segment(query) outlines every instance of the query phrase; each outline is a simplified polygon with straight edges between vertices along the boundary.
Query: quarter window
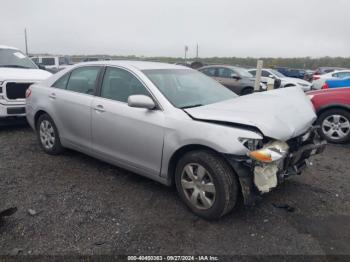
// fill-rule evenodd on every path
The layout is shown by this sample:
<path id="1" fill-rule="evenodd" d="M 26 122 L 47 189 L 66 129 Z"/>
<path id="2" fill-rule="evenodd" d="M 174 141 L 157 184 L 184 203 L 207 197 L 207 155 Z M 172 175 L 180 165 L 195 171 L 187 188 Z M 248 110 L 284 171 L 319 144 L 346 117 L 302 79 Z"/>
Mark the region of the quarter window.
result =
<path id="1" fill-rule="evenodd" d="M 88 67 L 84 67 L 73 70 L 69 79 L 67 87 L 67 90 L 75 91 L 76 92 L 86 94 L 93 94 L 95 93 L 96 83 L 97 78 L 100 68 L 101 67 L 90 66 Z"/>
<path id="2" fill-rule="evenodd" d="M 57 80 L 52 86 L 53 87 L 61 89 L 66 89 L 69 77 L 69 73 L 67 74 L 66 74 Z"/>
<path id="3" fill-rule="evenodd" d="M 122 69 L 109 67 L 106 71 L 103 81 L 101 92 L 101 97 L 127 103 L 129 96 L 134 95 L 145 95 L 150 96 L 149 93 L 140 81 L 134 76 L 130 73 Z"/>

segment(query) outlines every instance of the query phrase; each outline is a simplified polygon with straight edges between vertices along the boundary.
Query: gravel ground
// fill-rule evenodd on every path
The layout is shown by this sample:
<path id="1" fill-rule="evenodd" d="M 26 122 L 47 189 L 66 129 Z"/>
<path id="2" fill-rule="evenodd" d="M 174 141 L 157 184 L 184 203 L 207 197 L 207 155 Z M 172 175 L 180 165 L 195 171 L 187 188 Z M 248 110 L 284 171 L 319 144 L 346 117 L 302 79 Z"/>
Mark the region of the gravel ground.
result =
<path id="1" fill-rule="evenodd" d="M 234 212 L 215 222 L 208 222 L 194 216 L 180 201 L 174 189 L 166 187 L 150 180 L 76 152 L 68 151 L 59 156 L 49 156 L 41 151 L 34 134 L 27 126 L 0 128 L 0 209 L 14 206 L 18 207 L 18 212 L 5 220 L 0 229 L 0 255 L 15 253 L 26 254 L 77 254 L 81 255 L 100 254 L 164 255 L 175 254 L 214 254 L 218 255 L 247 254 L 311 254 L 315 255 L 334 254 L 350 254 L 350 145 L 329 145 L 323 155 L 315 157 L 314 165 L 301 176 L 292 178 L 271 193 L 264 196 L 263 201 L 256 207 L 251 208 L 240 206 Z M 287 204 L 295 208 L 294 212 L 274 207 L 273 204 Z"/>

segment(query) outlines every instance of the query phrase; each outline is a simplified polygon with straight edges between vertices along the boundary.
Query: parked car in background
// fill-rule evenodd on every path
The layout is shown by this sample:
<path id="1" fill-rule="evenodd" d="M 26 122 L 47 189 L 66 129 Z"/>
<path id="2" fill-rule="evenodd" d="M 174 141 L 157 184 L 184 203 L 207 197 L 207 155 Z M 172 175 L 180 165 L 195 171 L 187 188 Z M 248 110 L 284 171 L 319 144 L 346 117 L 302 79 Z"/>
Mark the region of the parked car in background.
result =
<path id="1" fill-rule="evenodd" d="M 39 66 L 43 67 L 46 70 L 52 73 L 55 73 L 65 68 L 70 65 L 72 65 L 72 63 L 69 58 L 70 57 L 64 56 L 34 56 L 30 58 L 32 59 L 32 61 Z"/>
<path id="2" fill-rule="evenodd" d="M 324 86 L 323 84 L 322 89 L 326 89 L 341 88 L 346 88 L 350 87 L 350 77 L 346 77 L 348 78 L 340 79 L 334 79 L 326 80 Z"/>
<path id="3" fill-rule="evenodd" d="M 321 89 L 324 85 L 327 80 L 329 80 L 336 79 L 334 80 L 350 77 L 350 70 L 341 70 L 339 71 L 334 71 L 326 74 L 320 75 L 319 74 L 316 78 L 315 76 L 314 79 L 312 83 L 312 89 L 315 90 Z"/>
<path id="4" fill-rule="evenodd" d="M 245 95 L 253 93 L 254 91 L 255 78 L 246 69 L 238 67 L 223 65 L 213 65 L 209 66 L 203 66 L 197 70 L 211 77 L 235 93 L 239 95 Z M 266 85 L 260 83 L 260 91 L 266 90 Z"/>
<path id="5" fill-rule="evenodd" d="M 293 86 L 300 87 L 303 91 L 307 91 L 311 90 L 311 83 L 308 82 L 302 79 L 287 77 L 278 71 L 277 70 L 264 68 L 262 71 L 261 80 L 263 83 L 267 83 L 269 79 L 278 80 L 280 80 L 282 89 L 283 88 L 288 87 L 295 87 Z M 255 76 L 256 74 L 256 69 L 249 69 L 248 71 L 253 75 Z"/>
<path id="6" fill-rule="evenodd" d="M 322 137 L 326 139 L 330 142 L 337 143 L 342 143 L 350 141 L 350 88 L 343 88 L 339 89 L 330 89 L 314 91 L 308 92 L 307 94 L 310 98 L 316 110 L 318 116 L 317 123 L 320 127 L 319 132 Z"/>
<path id="7" fill-rule="evenodd" d="M 63 147 L 74 149 L 148 177 L 167 185 L 175 184 L 181 199 L 196 214 L 207 219 L 217 219 L 233 209 L 238 199 L 238 194 L 242 194 L 246 204 L 253 204 L 259 194 L 269 192 L 290 175 L 300 174 L 306 166 L 306 162 L 312 155 L 322 152 L 325 146 L 325 142 L 317 140 L 312 124 L 317 119 L 310 101 L 299 88 L 281 89 L 239 97 L 216 81 L 195 70 L 180 66 L 170 64 L 135 61 L 112 61 L 79 64 L 56 74 L 46 81 L 31 86 L 27 97 L 27 118 L 30 125 L 37 133 L 38 142 L 46 153 L 54 155 L 62 152 Z"/>
<path id="8" fill-rule="evenodd" d="M 332 72 L 334 71 L 345 70 L 345 68 L 337 67 L 319 67 L 319 69 L 318 67 L 314 73 L 314 76 L 317 77 L 317 76 Z"/>
<path id="9" fill-rule="evenodd" d="M 313 77 L 315 72 L 314 70 L 305 70 L 304 80 L 309 81 L 307 82 L 311 82 L 313 81 Z"/>
<path id="10" fill-rule="evenodd" d="M 304 79 L 306 72 L 304 69 L 296 69 L 284 67 L 275 67 L 274 69 L 278 71 L 284 75 L 284 76 L 294 78 Z"/>
<path id="11" fill-rule="evenodd" d="M 28 87 L 32 84 L 43 80 L 51 76 L 51 73 L 38 69 L 37 65 L 18 49 L 13 47 L 5 46 L 0 46 L 0 121 L 5 124 L 7 123 L 10 118 L 16 120 L 17 117 L 25 116 L 25 94 Z"/>

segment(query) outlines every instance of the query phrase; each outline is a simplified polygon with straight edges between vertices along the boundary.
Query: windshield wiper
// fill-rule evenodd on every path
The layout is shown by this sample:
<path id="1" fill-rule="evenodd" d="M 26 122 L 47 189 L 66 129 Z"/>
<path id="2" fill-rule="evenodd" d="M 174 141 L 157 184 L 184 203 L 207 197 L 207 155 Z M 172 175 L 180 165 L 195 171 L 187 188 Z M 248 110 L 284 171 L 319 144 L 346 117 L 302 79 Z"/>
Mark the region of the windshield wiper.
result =
<path id="1" fill-rule="evenodd" d="M 179 108 L 181 109 L 185 109 L 192 108 L 196 107 L 203 106 L 202 104 L 196 104 L 192 105 L 189 105 L 181 107 Z"/>
<path id="2" fill-rule="evenodd" d="M 19 65 L 0 65 L 0 67 L 4 67 L 19 68 L 23 68 L 30 69 L 30 67 L 23 66 Z"/>

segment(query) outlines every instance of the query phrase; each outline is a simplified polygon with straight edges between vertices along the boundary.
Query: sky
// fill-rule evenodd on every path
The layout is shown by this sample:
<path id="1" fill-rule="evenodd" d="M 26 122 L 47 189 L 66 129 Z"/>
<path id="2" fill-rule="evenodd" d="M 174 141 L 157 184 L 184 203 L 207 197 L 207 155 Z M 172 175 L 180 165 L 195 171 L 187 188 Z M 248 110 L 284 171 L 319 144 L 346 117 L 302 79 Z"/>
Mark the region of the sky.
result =
<path id="1" fill-rule="evenodd" d="M 345 0 L 0 0 L 0 44 L 14 46 L 24 51 L 24 28 L 27 28 L 29 53 L 80 54 L 94 54 L 183 57 L 186 44 L 189 48 L 187 57 L 194 57 L 196 53 L 196 45 L 199 44 L 199 57 L 306 57 L 337 56 L 350 57 L 350 0 Z"/>

